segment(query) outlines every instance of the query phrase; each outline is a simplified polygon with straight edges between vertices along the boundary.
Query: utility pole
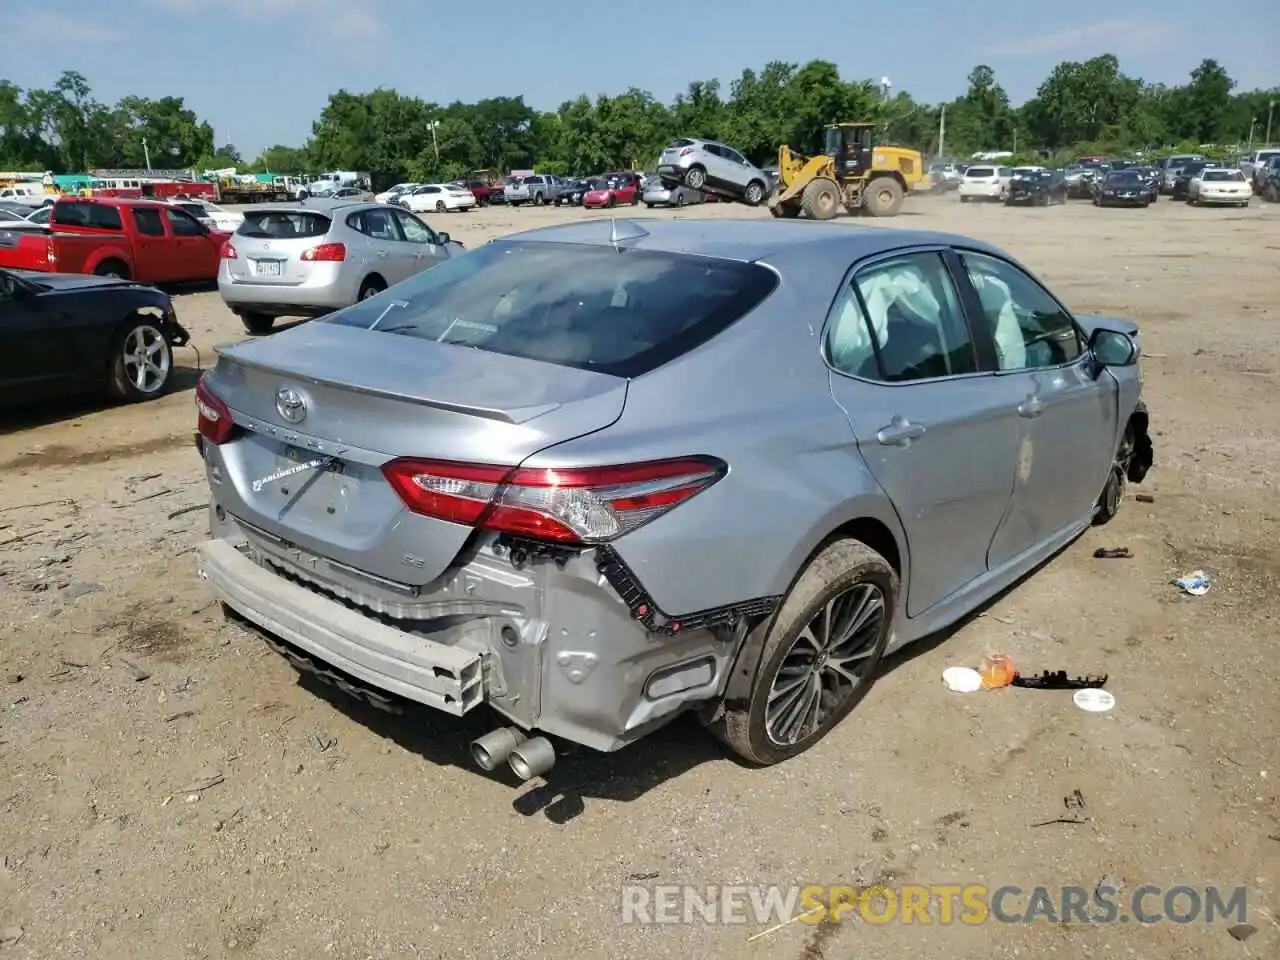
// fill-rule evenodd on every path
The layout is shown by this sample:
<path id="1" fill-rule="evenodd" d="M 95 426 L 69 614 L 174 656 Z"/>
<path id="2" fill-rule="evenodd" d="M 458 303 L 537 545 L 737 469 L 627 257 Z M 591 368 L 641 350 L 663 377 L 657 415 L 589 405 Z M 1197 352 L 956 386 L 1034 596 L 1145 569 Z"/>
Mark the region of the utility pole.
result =
<path id="1" fill-rule="evenodd" d="M 1275 100 L 1269 101 L 1268 117 L 1266 131 L 1266 145 L 1270 146 L 1271 142 L 1272 118 L 1276 102 Z"/>
<path id="2" fill-rule="evenodd" d="M 143 148 L 146 168 L 149 173 L 152 169 L 148 146 L 147 140 L 144 137 L 141 142 Z"/>
<path id="3" fill-rule="evenodd" d="M 437 135 L 436 131 L 439 125 L 439 121 L 433 121 L 429 124 L 431 131 L 435 159 L 438 165 L 440 159 L 439 154 Z"/>
<path id="4" fill-rule="evenodd" d="M 1018 150 L 1017 144 L 1018 132 L 1018 128 L 1015 126 L 1012 127 L 1013 135 L 1012 151 L 1016 158 Z"/>
<path id="5" fill-rule="evenodd" d="M 939 160 L 945 160 L 946 113 L 946 107 L 944 103 L 940 110 L 938 141 L 939 139 L 938 154 Z"/>

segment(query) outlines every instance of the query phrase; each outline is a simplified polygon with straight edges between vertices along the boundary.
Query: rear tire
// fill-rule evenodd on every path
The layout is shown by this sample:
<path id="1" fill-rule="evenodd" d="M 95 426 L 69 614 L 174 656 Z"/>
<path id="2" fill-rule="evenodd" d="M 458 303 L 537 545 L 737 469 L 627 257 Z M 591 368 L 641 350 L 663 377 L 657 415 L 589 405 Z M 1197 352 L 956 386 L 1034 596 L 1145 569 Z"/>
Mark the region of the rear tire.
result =
<path id="1" fill-rule="evenodd" d="M 875 177 L 863 189 L 862 209 L 872 217 L 886 217 L 896 215 L 900 210 L 904 196 L 903 188 L 896 179 L 887 176 Z"/>
<path id="2" fill-rule="evenodd" d="M 94 271 L 94 275 L 104 277 L 126 280 L 130 279 L 130 272 L 128 267 L 122 261 L 114 259 L 110 259 L 101 263 Z"/>
<path id="3" fill-rule="evenodd" d="M 700 166 L 696 166 L 689 167 L 684 176 L 684 184 L 694 190 L 700 190 L 706 185 L 706 171 Z"/>
<path id="4" fill-rule="evenodd" d="M 744 193 L 743 199 L 746 204 L 753 207 L 760 205 L 765 198 L 766 192 L 765 184 L 757 180 L 753 180 L 747 187 Z"/>
<path id="5" fill-rule="evenodd" d="M 435 209 L 436 213 L 443 214 L 446 212 L 447 206 L 443 200 L 438 200 L 435 205 Z"/>
<path id="6" fill-rule="evenodd" d="M 112 345 L 109 390 L 114 398 L 125 403 L 135 403 L 158 398 L 167 392 L 170 384 L 173 366 L 172 349 L 160 330 L 150 321 L 139 316 L 131 319 L 122 325 Z"/>
<path id="7" fill-rule="evenodd" d="M 358 299 L 362 301 L 377 295 L 387 289 L 386 283 L 380 278 L 376 276 L 372 276 L 365 279 L 360 288 L 358 295 Z"/>
<path id="8" fill-rule="evenodd" d="M 242 324 L 248 333 L 255 336 L 267 335 L 272 331 L 275 321 L 274 317 L 264 314 L 251 312 L 239 314 Z"/>
<path id="9" fill-rule="evenodd" d="M 776 614 L 749 636 L 745 644 L 761 646 L 741 653 L 755 659 L 755 672 L 745 703 L 726 703 L 723 715 L 710 729 L 742 759 L 764 767 L 798 755 L 818 742 L 856 707 L 869 690 L 888 642 L 899 586 L 897 573 L 882 556 L 857 540 L 839 539 L 819 550 L 797 580 Z M 851 633 L 840 628 L 860 623 Z M 786 721 L 799 712 L 794 726 Z"/>
<path id="10" fill-rule="evenodd" d="M 841 203 L 839 186 L 832 180 L 825 178 L 816 178 L 807 185 L 802 192 L 801 203 L 802 210 L 809 218 L 823 221 L 833 219 L 838 213 Z"/>

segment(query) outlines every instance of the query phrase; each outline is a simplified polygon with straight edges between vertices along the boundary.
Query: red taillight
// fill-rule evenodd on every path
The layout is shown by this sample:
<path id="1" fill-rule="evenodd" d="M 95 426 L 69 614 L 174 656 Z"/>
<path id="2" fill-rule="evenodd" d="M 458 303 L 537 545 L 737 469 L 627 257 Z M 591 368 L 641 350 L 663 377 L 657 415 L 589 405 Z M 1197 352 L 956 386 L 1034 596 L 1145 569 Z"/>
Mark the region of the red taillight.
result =
<path id="1" fill-rule="evenodd" d="M 238 253 L 235 247 L 230 241 L 225 241 L 222 246 L 220 253 L 221 259 L 238 259 Z"/>
<path id="2" fill-rule="evenodd" d="M 726 465 L 711 457 L 689 457 L 669 460 L 604 467 L 573 469 L 520 468 L 410 459 L 393 460 L 382 467 L 383 472 L 410 511 L 437 519 L 523 536 L 565 543 L 601 543 L 610 541 L 663 514 L 709 487 L 726 473 Z"/>
<path id="3" fill-rule="evenodd" d="M 196 384 L 195 399 L 198 415 L 198 432 L 206 440 L 215 445 L 223 444 L 231 438 L 235 425 L 230 408 L 207 388 L 203 376 Z"/>
<path id="4" fill-rule="evenodd" d="M 51 237 L 45 239 L 46 247 L 46 262 L 52 265 L 57 263 L 58 257 L 56 247 Z"/>
<path id="5" fill-rule="evenodd" d="M 343 243 L 324 243 L 305 251 L 301 256 L 301 260 L 309 262 L 341 262 L 346 260 L 347 250 Z"/>

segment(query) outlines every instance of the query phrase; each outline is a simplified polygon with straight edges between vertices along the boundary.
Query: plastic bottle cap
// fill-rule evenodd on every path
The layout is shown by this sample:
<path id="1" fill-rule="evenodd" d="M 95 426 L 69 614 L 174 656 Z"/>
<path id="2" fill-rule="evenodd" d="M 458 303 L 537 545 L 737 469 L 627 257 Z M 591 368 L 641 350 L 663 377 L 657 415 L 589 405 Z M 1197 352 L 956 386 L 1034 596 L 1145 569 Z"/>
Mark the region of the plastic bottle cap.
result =
<path id="1" fill-rule="evenodd" d="M 943 670 L 942 679 L 949 690 L 959 693 L 970 693 L 978 691 L 982 686 L 982 676 L 978 671 L 967 667 L 954 666 Z"/>
<path id="2" fill-rule="evenodd" d="M 1078 708 L 1090 712 L 1107 712 L 1113 709 L 1116 703 L 1116 699 L 1112 693 L 1103 689 L 1091 688 L 1077 690 L 1072 699 Z"/>

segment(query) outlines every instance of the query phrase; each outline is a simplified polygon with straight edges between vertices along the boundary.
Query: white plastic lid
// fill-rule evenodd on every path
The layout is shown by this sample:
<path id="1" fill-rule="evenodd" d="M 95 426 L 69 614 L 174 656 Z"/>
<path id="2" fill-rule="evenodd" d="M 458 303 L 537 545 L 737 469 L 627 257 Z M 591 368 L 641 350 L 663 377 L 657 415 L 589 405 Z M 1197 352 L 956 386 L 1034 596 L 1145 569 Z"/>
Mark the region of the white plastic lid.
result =
<path id="1" fill-rule="evenodd" d="M 970 693 L 978 691 L 982 686 L 982 677 L 978 671 L 967 667 L 953 666 L 944 670 L 942 674 L 942 680 L 949 690 L 959 693 Z"/>

